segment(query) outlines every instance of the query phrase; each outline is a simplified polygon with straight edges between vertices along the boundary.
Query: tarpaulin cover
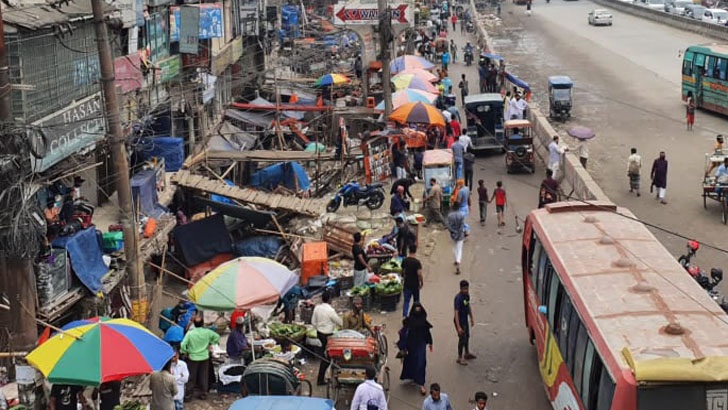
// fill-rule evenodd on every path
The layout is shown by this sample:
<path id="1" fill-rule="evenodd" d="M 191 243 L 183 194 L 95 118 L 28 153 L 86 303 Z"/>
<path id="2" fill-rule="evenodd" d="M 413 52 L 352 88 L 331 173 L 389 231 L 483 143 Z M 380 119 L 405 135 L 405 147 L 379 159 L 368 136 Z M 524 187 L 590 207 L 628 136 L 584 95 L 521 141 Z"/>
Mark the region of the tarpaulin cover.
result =
<path id="1" fill-rule="evenodd" d="M 156 170 L 147 169 L 139 172 L 132 177 L 131 182 L 134 205 L 134 209 L 140 209 L 143 214 L 155 218 L 159 218 L 166 210 L 158 203 L 158 199 L 156 185 Z"/>
<path id="2" fill-rule="evenodd" d="M 71 236 L 59 237 L 52 242 L 52 247 L 66 249 L 70 257 L 71 265 L 75 274 L 86 287 L 95 294 L 102 290 L 102 277 L 109 271 L 104 263 L 102 257 L 103 253 L 101 247 L 96 231 L 94 226 L 86 229 L 82 230 Z"/>
<path id="3" fill-rule="evenodd" d="M 176 226 L 173 230 L 173 235 L 187 265 L 190 266 L 206 261 L 221 253 L 230 253 L 232 249 L 232 242 L 224 222 L 224 217 L 221 213 L 184 225 Z"/>
<path id="4" fill-rule="evenodd" d="M 506 72 L 506 76 L 508 80 L 509 81 L 514 85 L 518 87 L 522 88 L 526 91 L 530 92 L 531 90 L 529 84 L 516 76 L 508 72 Z"/>
<path id="5" fill-rule="evenodd" d="M 215 194 L 210 194 L 210 199 L 215 202 L 217 202 L 229 204 L 233 204 L 233 201 L 231 200 L 227 197 Z M 233 182 L 234 181 L 232 181 L 228 179 L 224 179 L 224 182 L 229 186 L 235 186 Z"/>
<path id="6" fill-rule="evenodd" d="M 165 171 L 170 172 L 175 172 L 180 169 L 185 159 L 184 148 L 184 141 L 181 137 L 159 136 L 154 138 L 144 140 L 143 144 L 144 148 L 143 156 L 146 160 L 155 157 L 160 157 L 165 159 Z"/>
<path id="7" fill-rule="evenodd" d="M 256 256 L 269 258 L 273 259 L 276 255 L 281 245 L 281 241 L 280 238 L 269 236 L 258 236 L 244 239 L 235 243 L 233 247 L 233 251 L 236 256 Z"/>
<path id="8" fill-rule="evenodd" d="M 330 410 L 334 409 L 333 401 L 329 399 L 310 397 L 288 396 L 251 396 L 235 401 L 228 410 Z"/>
<path id="9" fill-rule="evenodd" d="M 285 162 L 266 167 L 258 171 L 251 176 L 250 185 L 260 188 L 271 190 L 275 189 L 277 186 L 282 185 L 289 189 L 297 191 L 307 191 L 310 187 L 310 182 L 307 174 L 303 167 L 296 162 Z"/>

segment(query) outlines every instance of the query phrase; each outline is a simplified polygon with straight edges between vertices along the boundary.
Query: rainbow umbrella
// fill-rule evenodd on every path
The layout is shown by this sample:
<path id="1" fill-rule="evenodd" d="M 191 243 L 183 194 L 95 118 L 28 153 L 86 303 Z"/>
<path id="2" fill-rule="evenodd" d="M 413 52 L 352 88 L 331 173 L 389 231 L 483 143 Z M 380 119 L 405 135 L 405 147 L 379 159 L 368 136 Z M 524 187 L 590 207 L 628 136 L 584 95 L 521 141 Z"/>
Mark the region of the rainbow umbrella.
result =
<path id="1" fill-rule="evenodd" d="M 434 105 L 418 102 L 416 103 L 408 103 L 401 106 L 392 112 L 389 118 L 391 120 L 401 124 L 409 124 L 413 123 L 420 124 L 425 124 L 445 127 L 445 120 L 441 112 Z"/>
<path id="2" fill-rule="evenodd" d="M 429 71 L 422 69 L 407 69 L 400 72 L 393 78 L 397 78 L 397 76 L 407 74 L 412 74 L 419 78 L 429 82 L 437 82 L 439 79 L 439 77 Z"/>
<path id="3" fill-rule="evenodd" d="M 52 383 L 57 383 L 88 386 L 96 386 L 109 381 L 118 381 L 130 376 L 150 373 L 161 369 L 166 362 L 173 356 L 173 350 L 169 345 L 140 324 L 128 319 L 114 319 L 103 317 L 99 317 L 86 320 L 72 322 L 63 327 L 63 331 L 56 334 L 31 352 L 25 359 L 36 368 Z"/>
<path id="4" fill-rule="evenodd" d="M 410 55 L 405 55 L 395 58 L 390 64 L 390 68 L 392 73 L 397 73 L 403 71 L 407 69 L 419 69 L 430 70 L 434 68 L 434 64 L 430 62 L 424 58 L 418 56 Z"/>
<path id="5" fill-rule="evenodd" d="M 322 76 L 314 82 L 314 87 L 323 87 L 328 86 L 345 84 L 350 82 L 351 80 L 347 77 L 345 75 L 332 73 L 334 74 L 327 74 Z"/>
<path id="6" fill-rule="evenodd" d="M 404 74 L 395 76 L 392 80 L 392 82 L 395 86 L 395 89 L 398 91 L 410 88 L 411 89 L 416 89 L 424 91 L 429 93 L 438 94 L 437 88 L 431 83 L 418 77 L 413 74 Z"/>
<path id="7" fill-rule="evenodd" d="M 395 109 L 406 103 L 413 102 L 418 102 L 433 103 L 439 95 L 416 89 L 404 89 L 404 90 L 396 92 L 392 94 L 392 104 Z M 374 108 L 377 110 L 384 110 L 384 101 L 382 101 Z"/>
<path id="8" fill-rule="evenodd" d="M 290 270 L 285 266 L 273 260 L 259 257 L 241 257 L 220 265 L 211 271 L 197 282 L 189 291 L 190 298 L 199 308 L 218 311 L 247 310 L 258 306 L 277 302 L 279 298 L 289 291 L 299 280 L 298 275 Z"/>

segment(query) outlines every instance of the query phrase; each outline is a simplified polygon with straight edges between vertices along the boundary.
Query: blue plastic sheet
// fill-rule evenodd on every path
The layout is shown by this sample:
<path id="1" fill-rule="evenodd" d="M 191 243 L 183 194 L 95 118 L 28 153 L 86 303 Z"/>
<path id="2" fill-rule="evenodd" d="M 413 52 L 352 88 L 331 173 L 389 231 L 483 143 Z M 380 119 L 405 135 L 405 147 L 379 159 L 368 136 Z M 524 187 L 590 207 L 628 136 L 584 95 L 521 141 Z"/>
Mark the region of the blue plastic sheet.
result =
<path id="1" fill-rule="evenodd" d="M 506 72 L 506 77 L 510 83 L 511 82 L 514 85 L 518 87 L 523 88 L 526 92 L 531 91 L 529 84 L 516 76 L 508 72 Z"/>
<path id="2" fill-rule="evenodd" d="M 108 273 L 108 269 L 104 263 L 102 257 L 103 253 L 97 235 L 95 228 L 91 227 L 80 231 L 71 236 L 59 237 L 52 242 L 52 247 L 66 249 L 69 255 L 72 267 L 74 272 L 79 279 L 94 295 L 103 289 L 102 282 L 102 278 Z"/>
<path id="3" fill-rule="evenodd" d="M 154 218 L 158 218 L 167 211 L 158 203 L 158 199 L 156 185 L 156 171 L 150 169 L 143 170 L 134 175 L 131 180 L 132 193 L 135 209 L 140 209 L 143 214 Z"/>
<path id="4" fill-rule="evenodd" d="M 250 237 L 235 243 L 233 246 L 233 252 L 237 257 L 250 256 L 255 256 L 269 258 L 273 259 L 276 255 L 282 243 L 279 238 L 271 236 L 260 236 L 256 237 Z"/>
<path id="5" fill-rule="evenodd" d="M 285 162 L 283 163 L 275 164 L 262 169 L 256 172 L 251 176 L 250 185 L 256 187 L 273 191 L 277 186 L 282 185 L 289 189 L 299 191 L 307 191 L 310 187 L 310 182 L 307 174 L 304 168 L 296 162 Z"/>

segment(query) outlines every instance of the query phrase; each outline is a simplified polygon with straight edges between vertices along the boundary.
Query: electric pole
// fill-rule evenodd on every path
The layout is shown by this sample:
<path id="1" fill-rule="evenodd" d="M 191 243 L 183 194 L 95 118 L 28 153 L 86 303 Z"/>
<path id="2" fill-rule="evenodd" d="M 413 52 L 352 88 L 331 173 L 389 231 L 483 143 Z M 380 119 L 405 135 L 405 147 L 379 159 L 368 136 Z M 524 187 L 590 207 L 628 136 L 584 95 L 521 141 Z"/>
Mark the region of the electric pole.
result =
<path id="1" fill-rule="evenodd" d="M 4 23 L 2 19 L 2 6 L 0 3 L 0 120 L 4 122 L 8 121 L 12 118 L 11 105 L 11 86 L 9 80 L 9 70 L 7 52 L 4 35 Z"/>
<path id="2" fill-rule="evenodd" d="M 390 66 L 390 56 L 389 45 L 392 36 L 391 25 L 391 13 L 387 4 L 387 0 L 378 0 L 380 52 L 382 63 L 383 96 L 385 104 L 384 118 L 387 120 L 392 111 L 391 69 Z"/>
<path id="3" fill-rule="evenodd" d="M 138 232 L 133 205 L 125 142 L 120 120 L 119 108 L 115 84 L 115 73 L 104 14 L 104 0 L 91 0 L 92 6 L 101 77 L 102 92 L 106 122 L 106 133 L 111 143 L 111 150 L 119 207 L 121 212 L 120 217 L 124 238 L 124 250 L 126 261 L 126 272 L 131 284 L 132 318 L 137 321 L 142 323 L 146 321 L 148 305 L 145 279 L 139 258 Z"/>

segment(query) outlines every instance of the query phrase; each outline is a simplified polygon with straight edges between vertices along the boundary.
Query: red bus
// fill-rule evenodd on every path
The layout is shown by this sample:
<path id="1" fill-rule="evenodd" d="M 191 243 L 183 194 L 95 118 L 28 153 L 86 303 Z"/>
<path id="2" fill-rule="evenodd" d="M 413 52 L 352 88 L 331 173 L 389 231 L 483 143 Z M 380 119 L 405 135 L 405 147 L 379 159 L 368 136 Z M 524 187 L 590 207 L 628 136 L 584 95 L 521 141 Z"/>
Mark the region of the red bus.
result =
<path id="1" fill-rule="evenodd" d="M 532 342 L 536 344 L 540 370 L 550 403 L 557 410 L 728 410 L 728 316 L 686 272 L 643 224 L 620 215 L 635 217 L 627 210 L 605 202 L 589 204 L 562 201 L 530 213 L 524 227 L 522 258 L 525 318 Z"/>

